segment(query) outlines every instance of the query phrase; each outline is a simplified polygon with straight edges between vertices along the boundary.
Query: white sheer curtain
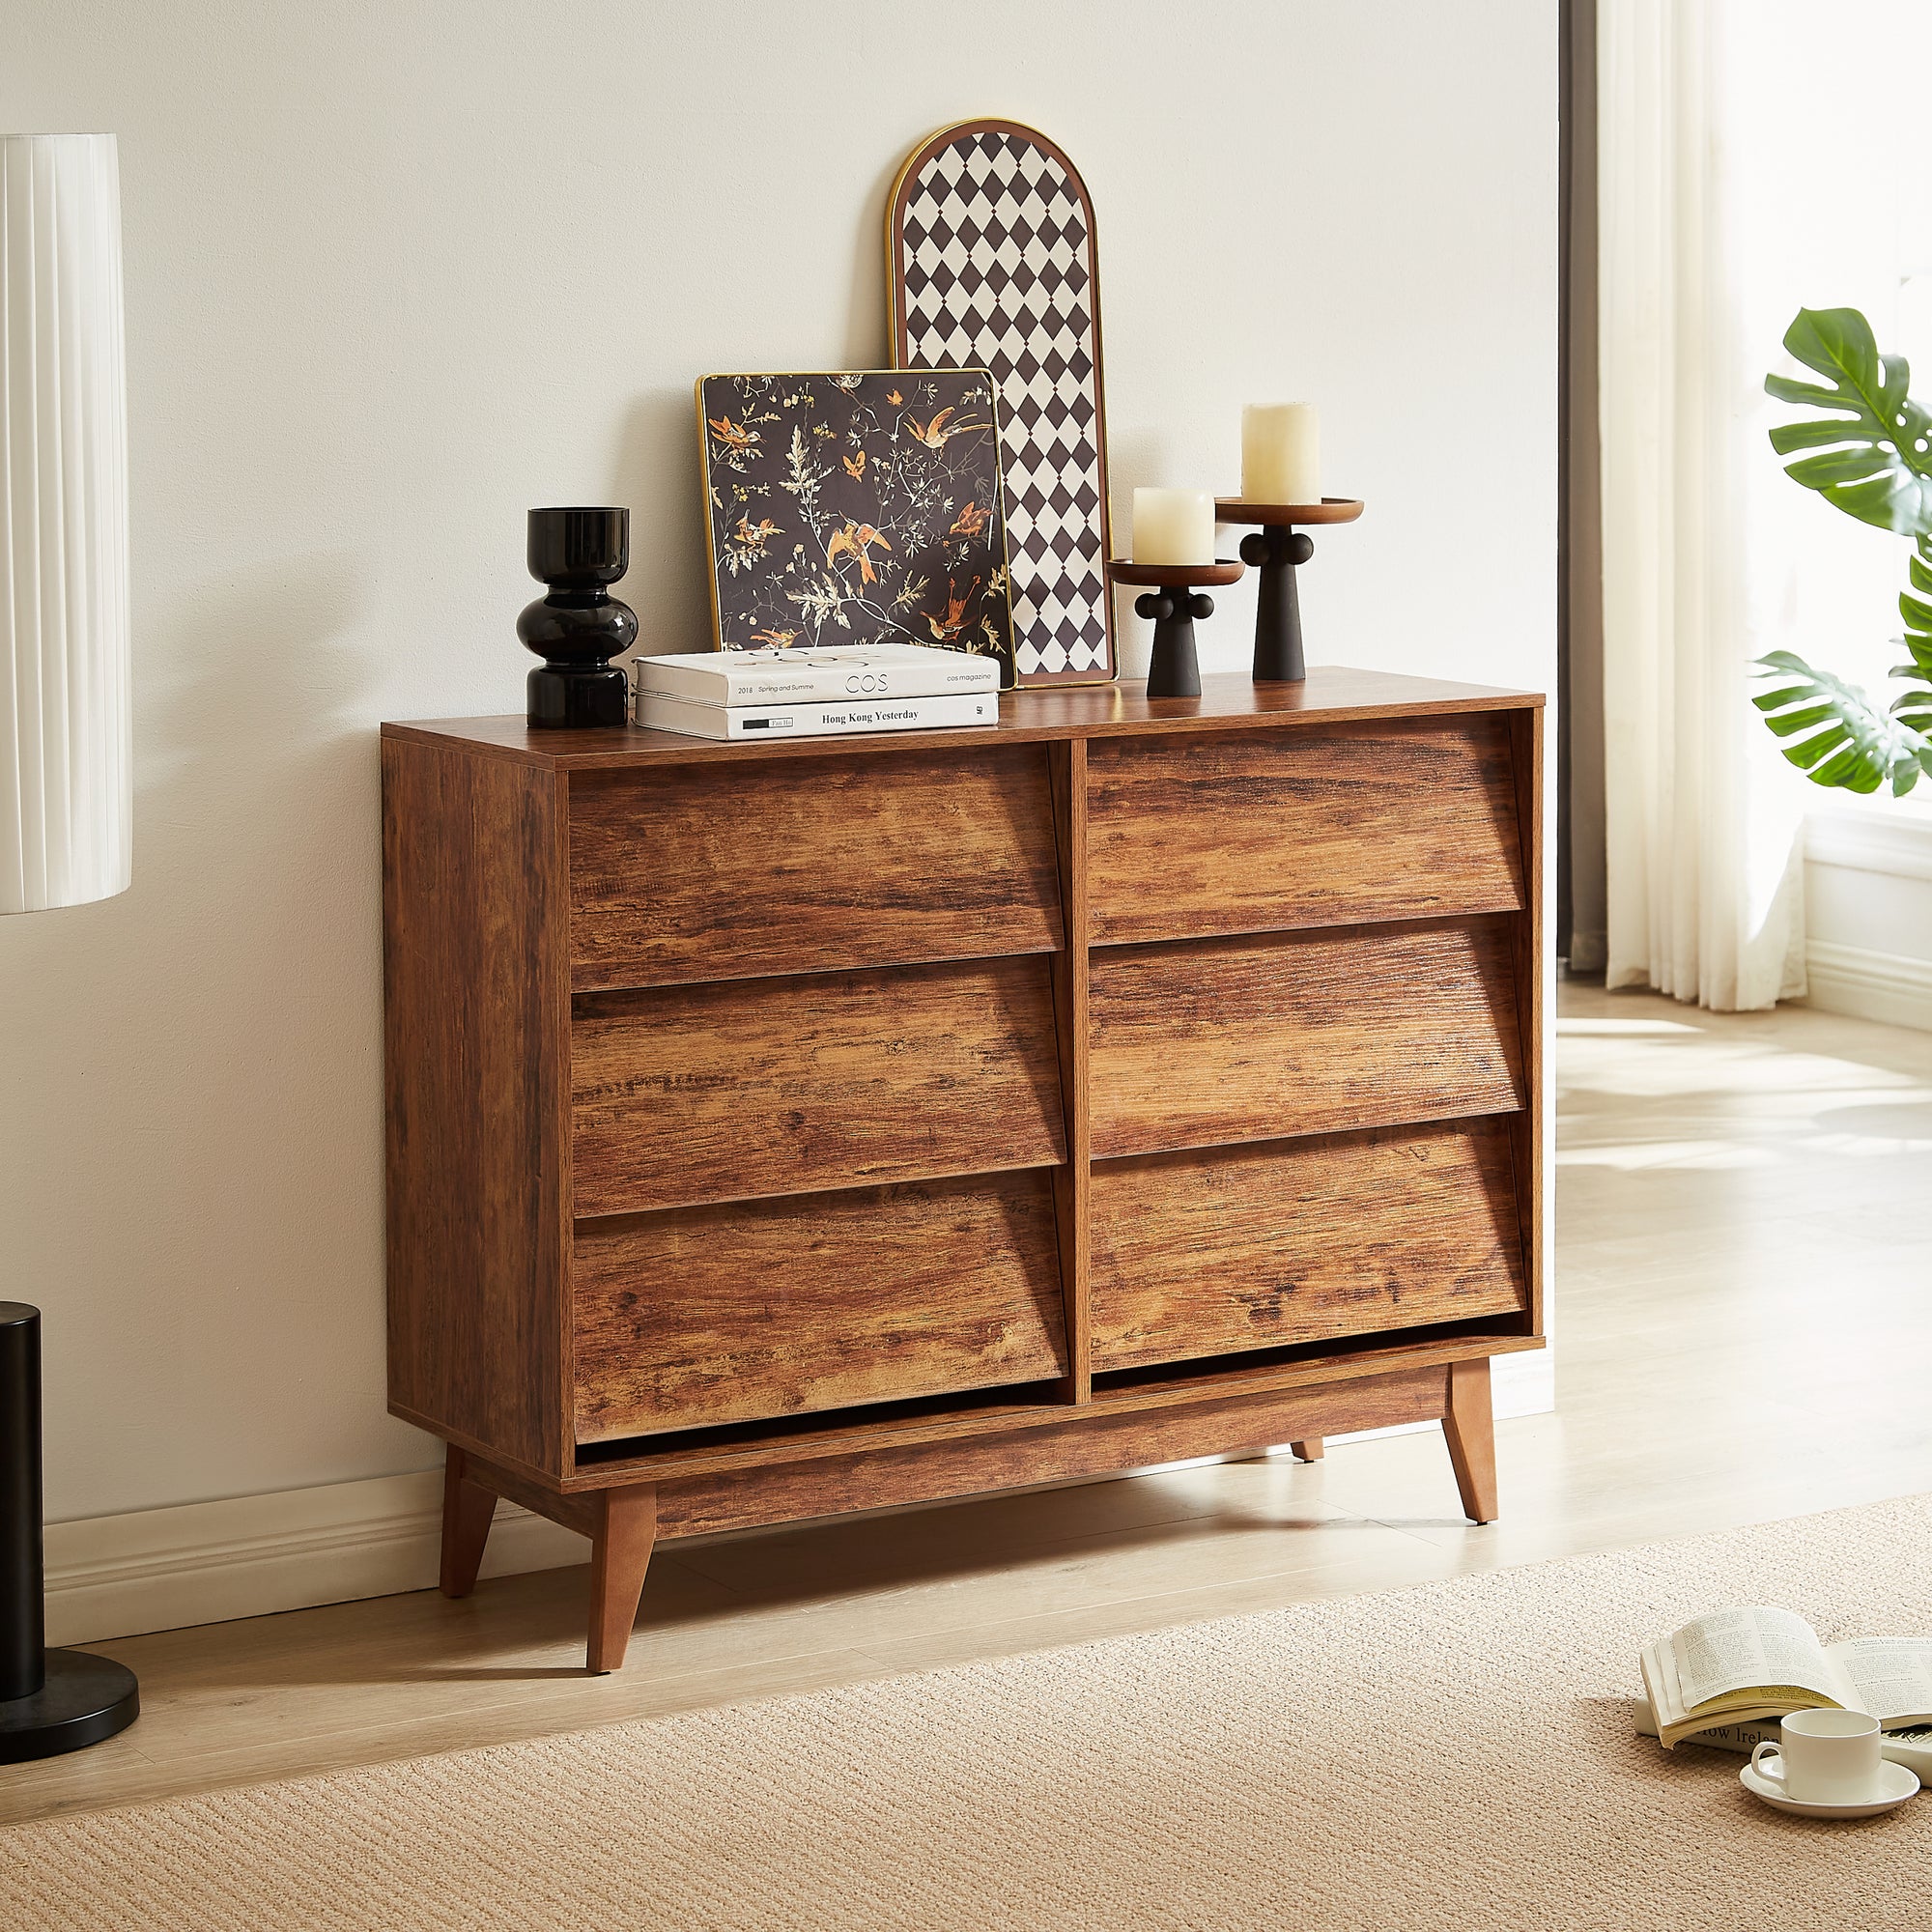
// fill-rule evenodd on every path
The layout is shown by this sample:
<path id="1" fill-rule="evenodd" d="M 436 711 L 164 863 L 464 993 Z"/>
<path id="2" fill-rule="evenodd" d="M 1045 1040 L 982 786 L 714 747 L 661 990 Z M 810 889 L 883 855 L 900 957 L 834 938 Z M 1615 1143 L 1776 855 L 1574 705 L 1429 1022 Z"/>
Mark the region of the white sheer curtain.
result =
<path id="1" fill-rule="evenodd" d="M 1762 393 L 1766 371 L 1801 374 L 1780 344 L 1799 306 L 1861 308 L 1888 349 L 1908 345 L 1913 332 L 1900 302 L 1901 279 L 1930 270 L 1919 126 L 1909 88 L 1932 67 L 1932 7 L 1919 0 L 1844 0 L 1825 14 L 1809 0 L 1598 0 L 1599 292 L 1608 984 L 1645 985 L 1719 1009 L 1761 1008 L 1804 991 L 1803 816 L 1848 796 L 1815 788 L 1782 759 L 1750 705 L 1752 658 L 1785 647 L 1882 692 L 1906 558 L 1898 539 L 1847 519 L 1785 476 L 1765 434 L 1785 412 Z M 1907 92 L 1894 99 L 1853 75 L 1888 75 Z"/>
<path id="2" fill-rule="evenodd" d="M 1762 382 L 1795 305 L 1768 304 L 1753 248 L 1762 242 L 1758 138 L 1766 114 L 1750 89 L 1751 45 L 1776 0 L 1599 0 L 1600 329 L 1608 985 L 1644 985 L 1721 1010 L 1763 1007 L 1804 990 L 1801 849 L 1804 782 L 1777 760 L 1749 706 L 1749 660 L 1776 640 L 1778 516 L 1763 517 L 1771 483 L 1799 497 L 1765 445 Z"/>

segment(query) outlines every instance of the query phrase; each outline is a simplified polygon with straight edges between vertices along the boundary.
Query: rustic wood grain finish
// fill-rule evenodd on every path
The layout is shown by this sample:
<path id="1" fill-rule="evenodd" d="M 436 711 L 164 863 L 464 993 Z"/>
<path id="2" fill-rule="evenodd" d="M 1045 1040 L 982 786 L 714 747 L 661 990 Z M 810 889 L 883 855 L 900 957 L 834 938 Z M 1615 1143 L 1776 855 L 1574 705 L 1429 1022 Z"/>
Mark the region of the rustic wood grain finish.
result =
<path id="1" fill-rule="evenodd" d="M 573 1036 L 575 1206 L 580 1216 L 1059 1162 L 1065 1151 L 1048 962 L 1022 957 L 819 977 L 786 983 L 742 982 L 578 997 Z"/>
<path id="2" fill-rule="evenodd" d="M 1021 1433 L 873 1451 L 761 1472 L 754 1478 L 727 1474 L 667 1480 L 658 1488 L 659 1532 L 667 1538 L 974 1493 L 1184 1460 L 1229 1449 L 1438 1418 L 1447 1406 L 1445 1369 L 1421 1369 L 1285 1392 L 1208 1400 L 1170 1409 L 1112 1413 L 1100 1403 L 1068 1413 L 1066 1422 Z"/>
<path id="3" fill-rule="evenodd" d="M 577 1239 L 578 1439 L 584 1442 L 1057 1378 L 1066 1371 L 1052 1188 L 1046 1171 L 1035 1171 L 682 1210 L 586 1224 Z"/>
<path id="4" fill-rule="evenodd" d="M 939 752 L 956 759 L 996 746 L 1135 734 L 1183 738 L 1260 726 L 1275 729 L 1329 728 L 1339 723 L 1384 717 L 1446 716 L 1543 706 L 1538 694 L 1345 667 L 1316 666 L 1303 683 L 1257 686 L 1246 673 L 1204 674 L 1200 697 L 1149 698 L 1144 684 L 1047 687 L 1002 694 L 1000 723 L 991 728 L 898 734 L 888 745 L 831 736 L 781 748 L 744 741 L 713 742 L 632 726 L 562 731 L 530 729 L 520 716 L 385 723 L 384 736 L 401 741 L 457 747 L 469 755 L 494 756 L 565 772 L 830 760 Z"/>
<path id="5" fill-rule="evenodd" d="M 1499 920 L 1361 926 L 1301 934 L 1095 952 L 1091 971 L 1093 1149 L 1098 1157 L 1505 1111 L 1522 1106 L 1524 1094 L 1508 931 Z"/>
<path id="6" fill-rule="evenodd" d="M 1053 1171 L 1068 1362 L 1065 1394 L 1076 1404 L 1092 1398 L 1089 1294 L 1091 1222 L 1091 1143 L 1087 1056 L 1078 1049 L 1088 1031 L 1089 967 L 1087 888 L 1087 746 L 1075 742 L 1052 748 L 1054 820 L 1065 926 L 1065 947 L 1054 962 L 1053 991 L 1067 1159 Z"/>
<path id="7" fill-rule="evenodd" d="M 840 1410 L 802 1420 L 820 1425 L 759 1435 L 753 1425 L 724 1441 L 669 1435 L 612 1443 L 608 1457 L 592 1444 L 567 1482 L 567 1493 L 579 1500 L 592 1498 L 605 1488 L 698 1475 L 740 1473 L 862 1452 L 1056 1427 L 1065 1419 L 1066 1404 L 1060 1399 L 1041 1400 L 1037 1387 L 961 1396 L 957 1406 Z M 1088 1406 L 1117 1413 L 1181 1407 L 1226 1396 L 1281 1392 L 1542 1348 L 1541 1339 L 1487 1331 L 1444 1335 L 1427 1330 L 1349 1340 L 1284 1361 L 1265 1351 L 1134 1371 L 1094 1386 Z"/>
<path id="8" fill-rule="evenodd" d="M 560 1146 L 567 1119 L 561 783 L 554 774 L 438 750 L 427 753 L 384 740 L 383 791 L 387 1326 L 389 1398 L 413 1415 L 553 1473 L 564 1467 L 569 1196 L 561 1160 L 534 1158 L 535 1149 Z"/>
<path id="9" fill-rule="evenodd" d="M 591 1666 L 619 1663 L 654 1538 L 936 1499 L 1286 1441 L 1318 1456 L 1327 1435 L 1441 1416 L 1468 1508 L 1494 1512 L 1487 1357 L 1539 1345 L 1542 1189 L 1541 702 L 1531 695 L 1318 667 L 1300 686 L 1209 676 L 1197 699 L 1150 699 L 1135 686 L 1033 691 L 1003 701 L 997 728 L 767 747 L 630 730 L 531 733 L 516 719 L 384 726 L 391 1410 L 448 1442 L 443 1581 L 469 1588 L 500 1496 L 592 1537 Z"/>
<path id="10" fill-rule="evenodd" d="M 1545 955 L 1544 896 L 1539 887 L 1511 924 L 1527 1105 L 1512 1122 L 1520 1222 L 1531 1297 L 1524 1331 L 1541 1334 L 1547 1264 L 1545 1228 L 1547 1209 L 1544 1168 L 1548 1074 L 1545 1062 L 1547 977 L 1550 969 Z M 1521 842 L 1527 851 L 1541 852 L 1544 788 L 1544 712 L 1539 709 L 1508 714 Z"/>
<path id="11" fill-rule="evenodd" d="M 1061 941 L 1060 906 L 1045 747 L 1015 744 L 968 756 L 871 754 L 764 763 L 668 767 L 645 777 L 584 774 L 571 783 L 572 981 L 579 990 L 813 972 L 857 966 L 1052 951 Z"/>
<path id="12" fill-rule="evenodd" d="M 525 1509 L 547 1518 L 584 1536 L 594 1538 L 605 1520 L 603 1490 L 559 1492 L 552 1488 L 480 1457 L 465 1453 L 463 1479 Z"/>
<path id="13" fill-rule="evenodd" d="M 1523 904 L 1517 800 L 1506 723 L 1498 714 L 1464 719 L 1386 721 L 1294 733 L 1231 733 L 1183 746 L 1143 738 L 1107 739 L 1088 750 L 1092 939 L 1096 945 L 1517 909 Z"/>
<path id="14" fill-rule="evenodd" d="M 1445 1439 L 1465 1514 L 1478 1523 L 1494 1521 L 1498 1514 L 1491 1368 L 1487 1359 L 1452 1363 L 1448 1373 L 1448 1400 L 1443 1418 Z"/>
<path id="15" fill-rule="evenodd" d="M 585 1662 L 590 1675 L 604 1674 L 622 1668 L 657 1535 L 656 1494 L 650 1486 L 609 1490 L 603 1497 L 602 1520 L 592 1538 L 589 1622 Z"/>
<path id="16" fill-rule="evenodd" d="M 1500 1122 L 1476 1122 L 1099 1162 L 1094 1174 L 1093 1343 L 1094 1369 L 1109 1370 L 1517 1312 L 1526 1305 L 1509 1134 Z"/>
<path id="17" fill-rule="evenodd" d="M 442 1510 L 439 1586 L 440 1594 L 453 1600 L 467 1597 L 473 1591 L 493 1520 L 497 1498 L 494 1492 L 467 1477 L 465 1452 L 452 1445 L 446 1448 Z"/>

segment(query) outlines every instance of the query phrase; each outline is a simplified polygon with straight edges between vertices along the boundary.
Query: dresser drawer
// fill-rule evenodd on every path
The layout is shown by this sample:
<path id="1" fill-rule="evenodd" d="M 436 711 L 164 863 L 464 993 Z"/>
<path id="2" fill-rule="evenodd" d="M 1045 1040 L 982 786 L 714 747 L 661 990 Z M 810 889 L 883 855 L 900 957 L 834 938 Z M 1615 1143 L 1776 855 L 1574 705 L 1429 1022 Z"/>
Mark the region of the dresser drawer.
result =
<path id="1" fill-rule="evenodd" d="M 577 997 L 571 1035 L 575 1213 L 581 1216 L 1060 1162 L 1065 1151 L 1048 960 L 1025 957 Z"/>
<path id="2" fill-rule="evenodd" d="M 1520 1312 L 1528 1306 L 1509 1132 L 1501 1122 L 1481 1121 L 1100 1162 L 1093 1178 L 1092 1332 L 1096 1372 Z"/>
<path id="3" fill-rule="evenodd" d="M 1507 1111 L 1525 1104 L 1508 920 L 1485 918 L 1096 951 L 1090 984 L 1092 1146 L 1097 1157 Z"/>
<path id="4" fill-rule="evenodd" d="M 1050 1177 L 1029 1172 L 680 1210 L 613 1220 L 578 1233 L 575 1280 L 576 1427 L 582 1442 L 1040 1380 L 1065 1373 L 1063 1311 Z"/>
<path id="5" fill-rule="evenodd" d="M 1184 744 L 1128 737 L 1094 740 L 1088 749 L 1090 930 L 1094 943 L 1118 943 L 1518 909 L 1524 903 L 1515 784 L 1507 724 L 1494 713 L 1473 716 L 1199 737 Z"/>
<path id="6" fill-rule="evenodd" d="M 893 753 L 773 761 L 723 761 L 570 780 L 571 983 L 581 990 L 811 972 L 864 965 L 1054 951 L 1064 942 L 1045 750 L 1041 746 L 993 746 L 966 753 Z"/>

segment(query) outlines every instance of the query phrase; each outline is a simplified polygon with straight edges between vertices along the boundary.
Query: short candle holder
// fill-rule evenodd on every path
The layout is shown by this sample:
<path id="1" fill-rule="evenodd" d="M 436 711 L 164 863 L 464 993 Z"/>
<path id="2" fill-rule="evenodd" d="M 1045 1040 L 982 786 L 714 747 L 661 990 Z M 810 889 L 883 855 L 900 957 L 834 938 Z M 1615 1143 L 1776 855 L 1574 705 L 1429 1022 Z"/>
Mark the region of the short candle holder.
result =
<path id="1" fill-rule="evenodd" d="M 1202 694 L 1193 621 L 1212 616 L 1214 601 L 1196 586 L 1221 587 L 1236 582 L 1245 572 L 1241 561 L 1223 561 L 1202 564 L 1149 564 L 1119 559 L 1108 563 L 1109 581 L 1134 586 L 1151 586 L 1135 603 L 1136 613 L 1155 623 L 1147 692 L 1149 697 L 1195 697 Z"/>
<path id="2" fill-rule="evenodd" d="M 1303 681 L 1306 675 L 1295 569 L 1313 555 L 1313 540 L 1294 526 L 1341 524 L 1355 521 L 1365 508 L 1361 499 L 1325 498 L 1315 504 L 1264 504 L 1231 497 L 1216 499 L 1216 519 L 1225 524 L 1261 526 L 1259 532 L 1241 539 L 1241 559 L 1260 570 L 1252 679 L 1258 683 Z"/>

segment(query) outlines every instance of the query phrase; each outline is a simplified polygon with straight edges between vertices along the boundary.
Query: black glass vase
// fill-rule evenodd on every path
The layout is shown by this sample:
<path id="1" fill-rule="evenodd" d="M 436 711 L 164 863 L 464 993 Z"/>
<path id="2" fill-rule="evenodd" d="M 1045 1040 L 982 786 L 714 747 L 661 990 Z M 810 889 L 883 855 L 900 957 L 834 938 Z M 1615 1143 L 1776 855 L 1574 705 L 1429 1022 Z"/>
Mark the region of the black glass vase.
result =
<path id="1" fill-rule="evenodd" d="M 522 643 L 546 661 L 527 677 L 527 719 L 533 728 L 568 728 L 624 725 L 628 715 L 628 678 L 609 662 L 636 641 L 639 622 L 630 607 L 610 595 L 609 586 L 623 578 L 628 566 L 628 509 L 605 507 L 548 507 L 529 511 L 526 554 L 529 574 L 550 586 L 549 595 L 526 607 L 516 622 Z"/>

